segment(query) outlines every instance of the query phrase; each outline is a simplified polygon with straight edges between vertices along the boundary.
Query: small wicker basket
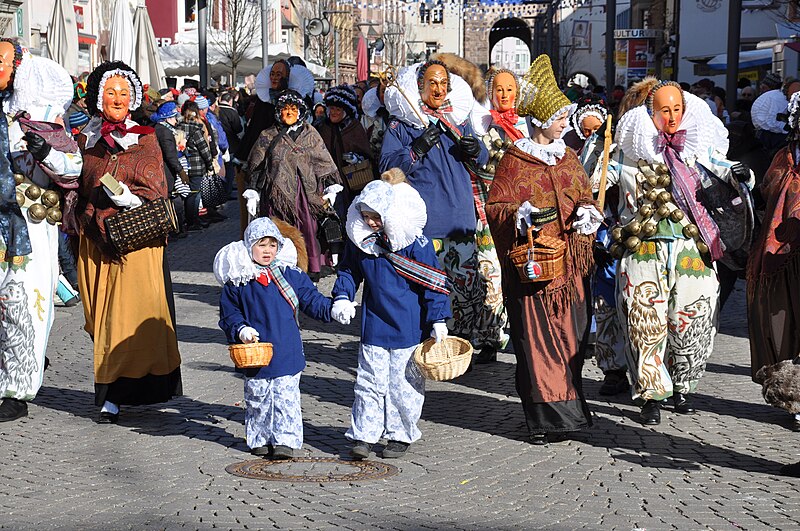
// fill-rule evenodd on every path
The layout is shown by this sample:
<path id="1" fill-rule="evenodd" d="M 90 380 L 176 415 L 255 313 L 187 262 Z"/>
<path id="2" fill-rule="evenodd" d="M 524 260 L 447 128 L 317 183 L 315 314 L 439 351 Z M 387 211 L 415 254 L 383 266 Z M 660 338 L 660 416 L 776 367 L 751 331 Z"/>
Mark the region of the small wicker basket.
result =
<path id="1" fill-rule="evenodd" d="M 473 352 L 470 342 L 458 337 L 450 336 L 438 344 L 433 338 L 429 338 L 422 342 L 414 351 L 413 358 L 420 371 L 426 379 L 438 381 L 451 380 L 465 373 L 470 364 Z"/>
<path id="2" fill-rule="evenodd" d="M 229 352 L 232 360 L 237 368 L 258 368 L 268 366 L 271 361 L 273 354 L 273 347 L 271 343 L 267 343 L 255 342 L 257 343 L 239 344 L 235 344 L 229 345 Z"/>
<path id="3" fill-rule="evenodd" d="M 375 176 L 370 160 L 366 160 L 356 164 L 342 167 L 342 173 L 344 173 L 350 190 L 356 192 L 361 191 L 367 184 L 375 179 Z"/>
<path id="4" fill-rule="evenodd" d="M 558 238 L 547 236 L 539 236 L 534 239 L 532 233 L 533 228 L 529 228 L 527 234 L 527 243 L 513 246 L 509 253 L 509 257 L 518 273 L 518 277 L 523 283 L 540 282 L 550 281 L 566 274 L 566 264 L 565 259 L 566 243 Z M 541 275 L 533 280 L 528 277 L 526 270 L 527 265 L 530 260 L 537 261 L 541 268 Z"/>

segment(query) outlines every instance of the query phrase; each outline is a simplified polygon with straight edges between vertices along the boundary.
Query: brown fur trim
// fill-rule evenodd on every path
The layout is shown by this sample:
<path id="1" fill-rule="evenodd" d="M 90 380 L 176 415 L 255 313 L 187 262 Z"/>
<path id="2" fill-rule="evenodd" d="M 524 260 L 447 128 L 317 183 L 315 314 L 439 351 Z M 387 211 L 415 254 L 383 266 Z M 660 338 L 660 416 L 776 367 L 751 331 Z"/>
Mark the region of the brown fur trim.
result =
<path id="1" fill-rule="evenodd" d="M 644 104 L 650 92 L 660 81 L 656 78 L 652 76 L 647 76 L 641 81 L 634 84 L 631 88 L 627 90 L 620 103 L 617 120 L 618 120 L 629 110 L 640 105 Z"/>
<path id="2" fill-rule="evenodd" d="M 388 183 L 392 185 L 399 184 L 407 181 L 406 176 L 403 171 L 399 168 L 394 167 L 389 169 L 381 174 L 381 180 Z"/>
<path id="3" fill-rule="evenodd" d="M 473 96 L 478 102 L 485 102 L 487 95 L 483 74 L 477 65 L 453 53 L 436 53 L 429 58 L 432 60 L 437 60 L 445 63 L 449 71 L 465 80 L 472 90 Z"/>
<path id="4" fill-rule="evenodd" d="M 274 222 L 284 237 L 290 239 L 294 245 L 297 251 L 297 267 L 303 271 L 308 272 L 308 256 L 305 242 L 300 230 L 286 222 L 274 217 L 269 218 Z"/>
<path id="5" fill-rule="evenodd" d="M 762 367 L 757 373 L 755 379 L 757 383 L 762 383 L 762 394 L 766 402 L 772 406 L 781 408 L 793 413 L 800 413 L 800 365 L 796 365 L 791 359 L 776 364 Z"/>

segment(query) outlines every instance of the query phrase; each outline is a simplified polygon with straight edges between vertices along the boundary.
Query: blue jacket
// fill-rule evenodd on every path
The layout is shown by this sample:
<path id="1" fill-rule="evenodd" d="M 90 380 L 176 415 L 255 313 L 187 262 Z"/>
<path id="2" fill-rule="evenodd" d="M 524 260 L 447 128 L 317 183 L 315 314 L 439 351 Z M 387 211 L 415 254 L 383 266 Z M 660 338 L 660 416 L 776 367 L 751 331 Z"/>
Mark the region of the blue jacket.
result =
<path id="1" fill-rule="evenodd" d="M 255 376 L 259 378 L 273 378 L 295 374 L 305 369 L 305 361 L 299 327 L 295 321 L 291 307 L 281 294 L 274 281 L 265 286 L 254 280 L 242 286 L 236 286 L 229 282 L 223 288 L 220 300 L 220 315 L 219 326 L 225 332 L 229 343 L 241 343 L 238 334 L 242 327 L 249 326 L 258 331 L 261 342 L 268 342 L 273 344 L 273 358 L 269 365 L 260 369 Z M 310 317 L 326 322 L 330 321 L 331 299 L 320 294 L 306 273 L 294 268 L 287 267 L 282 269 L 284 277 L 295 290 L 301 311 Z"/>
<path id="2" fill-rule="evenodd" d="M 461 151 L 454 141 L 446 134 L 441 134 L 439 142 L 425 155 L 419 160 L 411 151 L 411 143 L 424 132 L 397 120 L 392 120 L 384 136 L 380 161 L 380 172 L 396 166 L 406 174 L 409 184 L 419 192 L 426 204 L 428 220 L 423 232 L 428 239 L 443 238 L 457 238 L 473 234 L 476 227 L 475 205 L 470 175 L 463 165 Z M 481 152 L 477 160 L 478 167 L 488 162 L 488 152 L 481 141 Z M 468 120 L 460 127 L 462 134 L 476 136 Z"/>
<path id="3" fill-rule="evenodd" d="M 430 334 L 432 323 L 452 317 L 448 296 L 425 288 L 400 276 L 386 257 L 366 254 L 348 240 L 339 265 L 338 277 L 332 292 L 334 299 L 346 298 L 352 301 L 361 283 L 365 283 L 362 299 L 362 343 L 387 348 L 407 348 L 417 345 Z M 413 243 L 396 253 L 437 268 L 439 265 L 431 242 L 418 239 Z"/>

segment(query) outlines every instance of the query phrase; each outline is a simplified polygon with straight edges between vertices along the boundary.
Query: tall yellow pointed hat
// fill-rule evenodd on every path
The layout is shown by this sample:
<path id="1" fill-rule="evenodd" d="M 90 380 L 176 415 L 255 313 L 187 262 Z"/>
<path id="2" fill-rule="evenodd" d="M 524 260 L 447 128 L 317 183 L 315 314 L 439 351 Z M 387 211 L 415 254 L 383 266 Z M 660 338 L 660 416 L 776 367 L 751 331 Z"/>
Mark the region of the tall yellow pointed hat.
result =
<path id="1" fill-rule="evenodd" d="M 528 71 L 522 78 L 520 84 L 520 95 L 518 100 L 517 111 L 520 116 L 530 116 L 533 124 L 546 130 L 552 124 L 554 120 L 565 112 L 570 113 L 574 111 L 575 105 L 562 93 L 557 84 L 549 56 L 543 54 L 537 57 L 532 63 Z"/>

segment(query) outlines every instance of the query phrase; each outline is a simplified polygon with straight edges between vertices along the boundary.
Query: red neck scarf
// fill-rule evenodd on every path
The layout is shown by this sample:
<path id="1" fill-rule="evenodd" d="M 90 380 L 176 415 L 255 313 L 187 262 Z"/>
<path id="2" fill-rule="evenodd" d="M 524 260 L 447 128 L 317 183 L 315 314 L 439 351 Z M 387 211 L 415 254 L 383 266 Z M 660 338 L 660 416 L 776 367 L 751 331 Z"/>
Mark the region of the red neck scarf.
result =
<path id="1" fill-rule="evenodd" d="M 124 122 L 109 122 L 104 119 L 101 128 L 101 136 L 106 141 L 109 146 L 113 146 L 116 141 L 111 133 L 114 131 L 118 131 L 123 136 L 129 133 L 131 133 L 143 135 L 153 133 L 154 128 L 138 125 L 128 128 Z"/>
<path id="2" fill-rule="evenodd" d="M 494 123 L 500 126 L 505 132 L 508 137 L 513 141 L 519 140 L 524 136 L 522 132 L 517 129 L 516 126 L 520 118 L 513 107 L 511 109 L 501 112 L 494 109 L 490 110 Z"/>

